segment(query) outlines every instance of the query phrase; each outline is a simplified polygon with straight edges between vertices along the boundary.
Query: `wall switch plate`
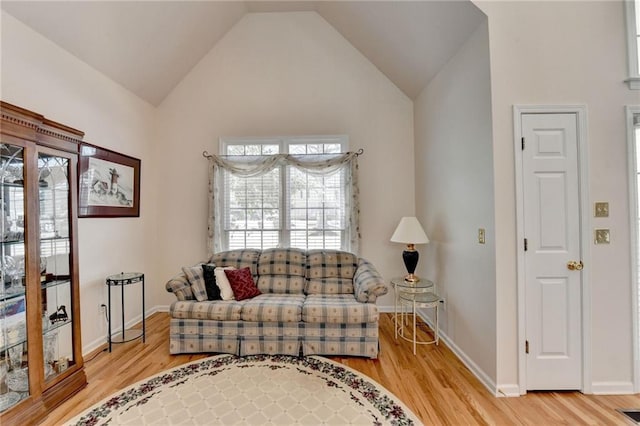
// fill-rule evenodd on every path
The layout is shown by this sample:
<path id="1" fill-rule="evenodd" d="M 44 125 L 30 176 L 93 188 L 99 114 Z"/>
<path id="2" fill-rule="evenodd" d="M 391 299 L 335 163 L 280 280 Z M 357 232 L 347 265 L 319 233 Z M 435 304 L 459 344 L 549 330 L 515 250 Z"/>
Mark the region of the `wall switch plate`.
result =
<path id="1" fill-rule="evenodd" d="M 485 244 L 485 229 L 483 228 L 479 228 L 478 231 L 478 243 L 481 244 Z"/>
<path id="2" fill-rule="evenodd" d="M 609 203 L 607 202 L 597 202 L 595 203 L 594 216 L 597 217 L 609 217 Z"/>
<path id="3" fill-rule="evenodd" d="M 595 244 L 609 244 L 610 242 L 610 230 L 608 229 L 596 229 L 595 232 Z"/>

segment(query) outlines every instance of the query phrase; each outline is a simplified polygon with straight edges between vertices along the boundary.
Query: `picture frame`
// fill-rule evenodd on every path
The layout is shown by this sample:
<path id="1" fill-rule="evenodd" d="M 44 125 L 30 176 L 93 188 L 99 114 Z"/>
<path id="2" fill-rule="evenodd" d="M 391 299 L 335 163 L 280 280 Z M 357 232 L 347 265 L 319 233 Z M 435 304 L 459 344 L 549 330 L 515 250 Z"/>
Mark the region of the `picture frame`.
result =
<path id="1" fill-rule="evenodd" d="M 82 218 L 97 217 L 140 217 L 140 174 L 141 160 L 136 158 L 94 145 L 87 143 L 81 143 L 79 147 L 78 176 L 78 217 Z"/>

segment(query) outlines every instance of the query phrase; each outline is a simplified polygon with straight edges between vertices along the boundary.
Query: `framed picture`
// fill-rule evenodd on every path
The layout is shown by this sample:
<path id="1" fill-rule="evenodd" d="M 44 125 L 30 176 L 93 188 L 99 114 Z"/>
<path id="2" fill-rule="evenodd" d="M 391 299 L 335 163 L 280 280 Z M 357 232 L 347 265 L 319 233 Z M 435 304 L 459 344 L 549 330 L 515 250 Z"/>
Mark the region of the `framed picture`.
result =
<path id="1" fill-rule="evenodd" d="M 78 167 L 79 184 L 78 211 L 78 217 L 138 217 L 140 210 L 140 172 L 141 160 L 93 145 L 86 143 L 81 143 Z"/>

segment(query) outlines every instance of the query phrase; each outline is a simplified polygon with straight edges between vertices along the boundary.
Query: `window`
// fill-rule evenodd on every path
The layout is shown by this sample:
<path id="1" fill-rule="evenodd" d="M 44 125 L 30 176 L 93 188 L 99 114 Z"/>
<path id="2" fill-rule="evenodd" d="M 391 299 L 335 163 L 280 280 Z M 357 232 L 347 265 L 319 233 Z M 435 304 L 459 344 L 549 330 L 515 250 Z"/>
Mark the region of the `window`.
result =
<path id="1" fill-rule="evenodd" d="M 632 201 L 632 215 L 636 231 L 636 255 L 640 255 L 640 179 L 640 107 L 629 108 L 631 117 L 631 127 L 630 131 L 631 135 L 630 139 L 631 145 L 629 150 L 632 166 L 630 169 L 632 174 L 631 179 L 631 188 L 635 188 L 632 192 L 630 201 Z M 636 257 L 636 267 L 640 268 L 640 257 Z M 640 269 L 636 270 L 640 279 Z"/>
<path id="2" fill-rule="evenodd" d="M 629 78 L 625 81 L 627 81 L 631 89 L 640 89 L 640 0 L 628 0 L 625 2 L 626 6 L 627 30 L 628 38 L 628 51 L 629 73 Z"/>
<path id="3" fill-rule="evenodd" d="M 335 249 L 350 250 L 350 237 L 347 231 L 348 225 L 350 168 L 341 167 L 327 173 L 284 162 L 277 166 L 249 176 L 236 174 L 224 169 L 222 175 L 222 202 L 223 227 L 220 231 L 222 249 L 293 247 L 304 249 Z M 328 155 L 341 153 L 347 151 L 347 136 L 307 136 L 303 137 L 271 138 L 237 138 L 221 140 L 221 154 L 229 156 L 246 157 L 246 161 L 263 156 L 276 156 L 280 154 L 291 154 L 297 158 L 321 158 Z"/>

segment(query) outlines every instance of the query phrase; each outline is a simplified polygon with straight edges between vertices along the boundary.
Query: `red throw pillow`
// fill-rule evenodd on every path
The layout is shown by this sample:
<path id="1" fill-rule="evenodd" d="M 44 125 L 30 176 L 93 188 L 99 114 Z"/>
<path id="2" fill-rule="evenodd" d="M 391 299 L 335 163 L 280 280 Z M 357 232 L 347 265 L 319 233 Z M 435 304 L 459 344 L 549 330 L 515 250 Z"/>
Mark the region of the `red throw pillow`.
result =
<path id="1" fill-rule="evenodd" d="M 254 297 L 261 294 L 261 293 L 255 284 L 249 266 L 241 269 L 229 270 L 224 271 L 229 281 L 236 301 L 238 301 Z"/>

